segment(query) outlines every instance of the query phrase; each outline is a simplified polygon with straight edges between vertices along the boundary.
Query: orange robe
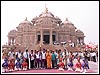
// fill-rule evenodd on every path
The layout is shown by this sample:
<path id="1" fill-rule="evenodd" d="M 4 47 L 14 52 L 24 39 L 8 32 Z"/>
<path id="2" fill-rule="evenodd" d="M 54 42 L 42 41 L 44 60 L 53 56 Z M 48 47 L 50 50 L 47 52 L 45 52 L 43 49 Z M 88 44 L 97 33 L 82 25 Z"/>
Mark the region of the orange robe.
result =
<path id="1" fill-rule="evenodd" d="M 47 63 L 47 68 L 51 68 L 51 63 L 52 65 L 51 59 L 52 57 L 50 53 L 46 53 L 46 57 Z"/>

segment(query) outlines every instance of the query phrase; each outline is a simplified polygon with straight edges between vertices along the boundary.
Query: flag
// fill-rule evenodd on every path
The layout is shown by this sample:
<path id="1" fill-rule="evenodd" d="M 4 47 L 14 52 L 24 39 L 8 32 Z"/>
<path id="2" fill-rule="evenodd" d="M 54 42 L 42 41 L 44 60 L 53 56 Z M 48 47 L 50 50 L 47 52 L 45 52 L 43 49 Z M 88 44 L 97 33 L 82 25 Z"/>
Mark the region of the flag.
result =
<path id="1" fill-rule="evenodd" d="M 84 47 L 86 48 L 92 48 L 92 49 L 96 48 L 96 45 L 91 42 Z"/>

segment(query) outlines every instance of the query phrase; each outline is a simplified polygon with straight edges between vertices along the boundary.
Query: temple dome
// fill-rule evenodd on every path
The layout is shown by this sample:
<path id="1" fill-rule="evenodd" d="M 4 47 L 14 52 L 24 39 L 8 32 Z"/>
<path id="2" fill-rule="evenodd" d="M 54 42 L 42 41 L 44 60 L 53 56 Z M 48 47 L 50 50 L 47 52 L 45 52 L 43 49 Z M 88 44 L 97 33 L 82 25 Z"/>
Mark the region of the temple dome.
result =
<path id="1" fill-rule="evenodd" d="M 77 36 L 81 37 L 85 37 L 83 32 L 81 30 L 77 30 L 76 32 Z"/>
<path id="2" fill-rule="evenodd" d="M 40 14 L 39 17 L 54 17 L 54 16 L 50 11 L 49 13 L 48 8 L 45 8 L 45 11 Z"/>
<path id="3" fill-rule="evenodd" d="M 80 33 L 84 33 L 80 30 L 75 31 L 77 32 Z"/>
<path id="4" fill-rule="evenodd" d="M 24 28 L 22 27 L 27 26 L 32 25 L 30 21 L 27 20 L 27 16 L 24 21 L 21 22 L 17 28 Z"/>
<path id="5" fill-rule="evenodd" d="M 19 24 L 31 24 L 31 22 L 27 20 L 27 16 L 26 19 Z"/>
<path id="6" fill-rule="evenodd" d="M 67 24 L 71 24 L 73 23 L 69 21 L 67 17 L 66 20 L 62 23 Z"/>
<path id="7" fill-rule="evenodd" d="M 12 35 L 16 34 L 17 31 L 14 29 L 12 30 L 7 34 Z"/>
<path id="8" fill-rule="evenodd" d="M 33 20 L 37 20 L 39 18 L 37 16 L 33 18 Z"/>
<path id="9" fill-rule="evenodd" d="M 60 18 L 58 16 L 54 17 L 58 20 L 60 20 Z"/>
<path id="10" fill-rule="evenodd" d="M 47 13 L 43 12 L 38 16 L 41 17 L 54 17 L 54 15 L 50 12 L 45 12 Z"/>

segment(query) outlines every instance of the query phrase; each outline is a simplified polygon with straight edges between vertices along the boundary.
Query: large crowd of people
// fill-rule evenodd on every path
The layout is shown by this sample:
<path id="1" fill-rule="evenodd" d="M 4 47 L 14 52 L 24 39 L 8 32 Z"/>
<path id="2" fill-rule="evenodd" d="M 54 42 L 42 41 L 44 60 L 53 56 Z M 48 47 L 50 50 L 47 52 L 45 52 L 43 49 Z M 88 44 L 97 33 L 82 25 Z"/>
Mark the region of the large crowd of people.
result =
<path id="1" fill-rule="evenodd" d="M 51 69 L 66 70 L 71 70 L 81 72 L 85 72 L 88 68 L 89 70 L 89 66 L 88 61 L 93 60 L 94 62 L 98 61 L 96 59 L 96 55 L 98 55 L 94 52 L 88 53 L 89 52 L 85 51 L 81 53 L 75 52 L 76 53 L 71 52 L 67 52 L 66 48 L 64 51 L 63 51 L 59 49 L 60 50 L 55 49 L 57 50 L 42 49 L 38 50 L 31 50 L 30 53 L 28 49 L 27 49 L 23 52 L 22 53 L 20 49 L 18 52 L 13 52 L 12 50 L 10 51 L 9 52 L 6 56 L 2 58 L 2 71 L 4 72 L 8 72 L 17 70 L 21 70 L 36 69 Z M 77 62 L 74 62 L 75 61 Z"/>

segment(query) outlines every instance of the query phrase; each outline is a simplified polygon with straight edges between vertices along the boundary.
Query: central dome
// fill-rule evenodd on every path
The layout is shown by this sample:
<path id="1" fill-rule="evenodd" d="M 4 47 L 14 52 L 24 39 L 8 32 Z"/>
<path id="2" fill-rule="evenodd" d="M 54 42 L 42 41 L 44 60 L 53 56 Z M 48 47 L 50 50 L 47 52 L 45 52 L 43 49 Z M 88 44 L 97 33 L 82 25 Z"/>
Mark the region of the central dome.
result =
<path id="1" fill-rule="evenodd" d="M 46 8 L 45 11 L 40 14 L 39 17 L 54 17 L 54 15 L 50 12 L 48 12 L 48 8 Z"/>

